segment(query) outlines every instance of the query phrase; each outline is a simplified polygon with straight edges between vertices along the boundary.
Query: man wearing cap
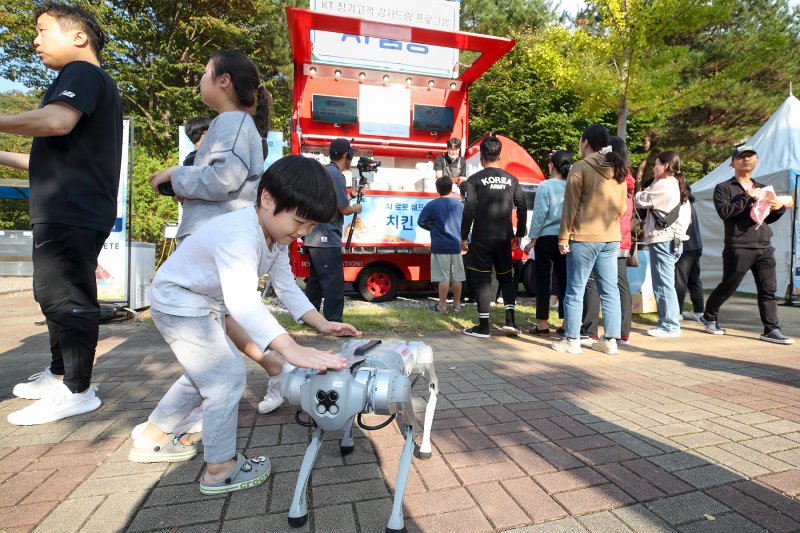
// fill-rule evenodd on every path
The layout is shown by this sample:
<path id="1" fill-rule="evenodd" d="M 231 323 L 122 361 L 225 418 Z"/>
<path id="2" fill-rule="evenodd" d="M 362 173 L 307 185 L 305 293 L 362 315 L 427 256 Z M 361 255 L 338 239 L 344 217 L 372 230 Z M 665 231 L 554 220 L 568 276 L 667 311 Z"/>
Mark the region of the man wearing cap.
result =
<path id="1" fill-rule="evenodd" d="M 346 190 L 346 183 L 343 171 L 350 168 L 354 152 L 348 140 L 343 138 L 337 138 L 332 141 L 329 148 L 330 162 L 326 167 L 332 178 L 336 192 L 338 211 L 330 222 L 317 224 L 312 231 L 304 240 L 310 263 L 310 272 L 306 282 L 306 295 L 314 307 L 323 314 L 328 321 L 341 322 L 344 308 L 344 280 L 342 260 L 342 234 L 344 215 L 361 213 L 362 205 L 350 206 Z M 324 309 L 320 309 L 324 298 Z"/>
<path id="2" fill-rule="evenodd" d="M 759 312 L 764 328 L 761 340 L 778 344 L 793 344 L 794 340 L 783 335 L 779 328 L 778 321 L 776 293 L 776 263 L 771 242 L 772 231 L 769 225 L 779 219 L 785 211 L 784 205 L 777 199 L 770 200 L 770 212 L 763 224 L 757 224 L 750 216 L 750 210 L 761 194 L 763 185 L 753 180 L 751 176 L 759 161 L 755 149 L 748 144 L 734 149 L 730 166 L 734 169 L 734 177 L 717 185 L 714 192 L 714 203 L 718 214 L 724 221 L 723 279 L 708 298 L 704 314 L 698 319 L 708 333 L 722 335 L 726 331 L 718 326 L 717 319 L 720 306 L 735 292 L 748 270 L 752 272 L 756 283 Z"/>
<path id="3" fill-rule="evenodd" d="M 466 161 L 460 156 L 461 141 L 457 138 L 450 138 L 447 142 L 447 152 L 438 156 L 435 160 L 434 167 L 436 178 L 446 177 L 450 178 L 454 186 L 458 187 L 463 197 L 463 189 L 462 185 L 467 180 L 461 180 L 466 177 Z"/>

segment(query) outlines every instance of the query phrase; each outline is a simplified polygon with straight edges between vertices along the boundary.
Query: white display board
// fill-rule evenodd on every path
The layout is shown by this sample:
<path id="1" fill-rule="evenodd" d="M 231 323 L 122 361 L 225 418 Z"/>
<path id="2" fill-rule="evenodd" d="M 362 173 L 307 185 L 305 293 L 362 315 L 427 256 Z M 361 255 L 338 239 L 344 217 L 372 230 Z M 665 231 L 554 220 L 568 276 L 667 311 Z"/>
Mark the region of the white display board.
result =
<path id="1" fill-rule="evenodd" d="M 458 77 L 457 65 L 459 58 L 457 49 L 408 42 L 400 32 L 394 39 L 380 39 L 366 36 L 311 30 L 311 38 L 313 45 L 312 62 L 452 78 Z M 400 2 L 393 0 L 310 0 L 310 10 L 324 13 L 402 25 L 452 31 L 458 31 L 460 2 L 444 0 L 407 0 Z"/>
<path id="2" fill-rule="evenodd" d="M 117 217 L 113 228 L 105 242 L 102 250 L 98 258 L 98 265 L 96 271 L 96 279 L 99 302 L 128 302 L 129 248 L 130 239 L 129 212 L 129 175 L 131 136 L 132 125 L 129 119 L 123 120 L 122 155 L 117 203 Z"/>
<path id="3" fill-rule="evenodd" d="M 381 86 L 359 85 L 360 112 L 359 125 L 359 134 L 364 135 L 370 135 L 399 138 L 408 138 L 410 134 L 410 122 L 411 94 L 409 90 L 402 86 Z"/>

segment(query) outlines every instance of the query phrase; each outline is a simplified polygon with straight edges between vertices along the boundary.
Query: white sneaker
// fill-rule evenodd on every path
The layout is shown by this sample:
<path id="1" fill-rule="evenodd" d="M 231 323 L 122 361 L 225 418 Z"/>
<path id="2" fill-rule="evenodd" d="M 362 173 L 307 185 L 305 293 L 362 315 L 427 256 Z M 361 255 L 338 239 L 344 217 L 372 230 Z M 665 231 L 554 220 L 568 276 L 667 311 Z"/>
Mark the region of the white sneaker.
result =
<path id="1" fill-rule="evenodd" d="M 281 395 L 281 386 L 284 374 L 280 375 L 269 379 L 267 385 L 266 393 L 263 400 L 258 405 L 258 410 L 260 414 L 268 414 L 284 404 L 284 399 Z"/>
<path id="2" fill-rule="evenodd" d="M 27 383 L 20 383 L 14 386 L 13 391 L 14 395 L 21 398 L 31 400 L 39 400 L 58 388 L 63 382 L 55 378 L 48 367 L 42 372 L 36 373 L 29 377 Z"/>
<path id="3" fill-rule="evenodd" d="M 582 352 L 581 344 L 579 339 L 571 339 L 565 338 L 560 341 L 551 344 L 551 348 L 559 352 L 571 354 L 575 355 L 583 353 Z"/>
<path id="4" fill-rule="evenodd" d="M 92 386 L 83 394 L 73 393 L 61 382 L 59 387 L 54 389 L 49 394 L 23 409 L 9 414 L 7 418 L 9 423 L 17 425 L 35 425 L 47 423 L 93 411 L 100 407 L 102 401 L 95 395 L 96 387 Z"/>
<path id="5" fill-rule="evenodd" d="M 675 338 L 681 336 L 681 330 L 672 331 L 668 331 L 660 327 L 656 327 L 651 329 L 646 332 L 650 336 L 662 338 Z"/>
<path id="6" fill-rule="evenodd" d="M 609 339 L 601 338 L 596 342 L 591 345 L 592 349 L 611 355 L 615 355 L 619 353 L 617 346 L 617 341 L 613 338 Z"/>

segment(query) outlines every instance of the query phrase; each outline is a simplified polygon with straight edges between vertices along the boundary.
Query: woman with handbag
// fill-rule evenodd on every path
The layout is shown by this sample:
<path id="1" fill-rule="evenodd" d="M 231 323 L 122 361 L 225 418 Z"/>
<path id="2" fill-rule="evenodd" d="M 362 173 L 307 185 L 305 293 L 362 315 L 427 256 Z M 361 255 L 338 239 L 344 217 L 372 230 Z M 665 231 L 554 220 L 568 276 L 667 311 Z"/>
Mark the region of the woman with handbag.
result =
<path id="1" fill-rule="evenodd" d="M 625 213 L 620 217 L 620 224 L 621 240 L 618 254 L 617 281 L 620 295 L 621 317 L 621 333 L 618 343 L 624 345 L 628 345 L 631 328 L 632 316 L 632 306 L 631 295 L 626 272 L 630 257 L 635 257 L 635 250 L 632 255 L 631 221 L 634 210 L 633 201 L 635 186 L 635 179 L 631 174 L 628 152 L 625 141 L 617 136 L 609 136 L 609 142 L 613 151 L 619 154 L 629 167 L 626 178 L 627 193 Z M 598 341 L 598 333 L 600 302 L 597 286 L 593 274 L 588 279 L 584 295 L 583 320 L 581 330 L 581 344 L 588 346 Z"/>
<path id="2" fill-rule="evenodd" d="M 649 251 L 652 282 L 658 313 L 658 326 L 647 331 L 648 335 L 664 338 L 680 336 L 680 309 L 675 288 L 675 266 L 682 253 L 682 242 L 688 239 L 686 234 L 691 220 L 691 209 L 688 201 L 689 193 L 681 169 L 679 155 L 673 151 L 665 151 L 657 156 L 654 171 L 655 179 L 651 185 L 634 196 L 635 207 L 647 209 L 644 234 Z"/>

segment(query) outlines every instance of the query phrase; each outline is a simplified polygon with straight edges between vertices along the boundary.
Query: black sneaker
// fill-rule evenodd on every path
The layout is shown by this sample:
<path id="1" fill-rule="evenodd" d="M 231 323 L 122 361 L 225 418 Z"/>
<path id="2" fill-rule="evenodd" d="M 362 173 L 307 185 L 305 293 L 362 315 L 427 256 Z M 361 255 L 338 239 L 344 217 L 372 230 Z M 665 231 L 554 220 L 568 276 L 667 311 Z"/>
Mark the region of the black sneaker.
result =
<path id="1" fill-rule="evenodd" d="M 537 325 L 537 327 L 531 328 L 527 330 L 528 333 L 537 336 L 549 336 L 550 332 L 549 328 L 541 329 L 540 330 Z"/>
<path id="2" fill-rule="evenodd" d="M 506 333 L 510 335 L 518 335 L 522 332 L 521 331 L 512 321 L 512 323 L 508 323 L 504 325 L 501 329 Z"/>
<path id="3" fill-rule="evenodd" d="M 478 326 L 474 326 L 469 328 L 465 328 L 463 331 L 464 334 L 480 338 L 489 338 L 491 333 L 487 330 L 481 330 Z"/>
<path id="4" fill-rule="evenodd" d="M 708 333 L 718 335 L 723 335 L 726 333 L 724 329 L 720 328 L 717 321 L 713 321 L 706 319 L 704 315 L 698 318 L 699 323 L 701 324 Z"/>
<path id="5" fill-rule="evenodd" d="M 784 336 L 779 329 L 774 329 L 769 332 L 764 333 L 760 336 L 760 340 L 773 343 L 785 345 L 789 345 L 794 343 L 794 339 Z"/>

